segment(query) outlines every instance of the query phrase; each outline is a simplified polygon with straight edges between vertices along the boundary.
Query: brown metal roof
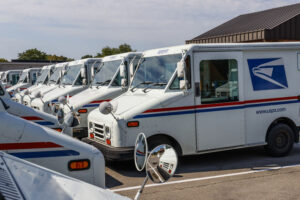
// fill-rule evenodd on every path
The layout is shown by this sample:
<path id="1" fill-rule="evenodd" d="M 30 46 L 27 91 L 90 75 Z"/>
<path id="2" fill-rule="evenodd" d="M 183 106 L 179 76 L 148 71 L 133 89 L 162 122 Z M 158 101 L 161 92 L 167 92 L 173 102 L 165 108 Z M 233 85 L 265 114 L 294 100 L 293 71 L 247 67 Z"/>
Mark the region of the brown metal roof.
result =
<path id="1" fill-rule="evenodd" d="M 300 3 L 287 6 L 275 8 L 263 11 L 247 14 L 241 15 L 229 21 L 218 26 L 207 32 L 202 34 L 195 38 L 191 40 L 187 41 L 187 43 L 191 43 L 194 40 L 199 40 L 207 38 L 211 38 L 219 36 L 229 35 L 233 35 L 239 33 L 252 32 L 262 30 L 267 30 L 272 29 L 289 20 L 299 15 L 300 15 Z"/>

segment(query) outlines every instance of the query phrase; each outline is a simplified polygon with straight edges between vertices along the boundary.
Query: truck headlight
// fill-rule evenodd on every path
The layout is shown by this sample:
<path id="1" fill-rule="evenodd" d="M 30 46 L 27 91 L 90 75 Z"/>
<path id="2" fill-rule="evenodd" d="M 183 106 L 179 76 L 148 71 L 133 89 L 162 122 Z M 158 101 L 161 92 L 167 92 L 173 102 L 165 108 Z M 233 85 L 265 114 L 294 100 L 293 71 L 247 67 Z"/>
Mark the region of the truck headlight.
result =
<path id="1" fill-rule="evenodd" d="M 109 139 L 111 138 L 110 128 L 106 126 L 105 125 L 105 130 L 106 138 Z"/>

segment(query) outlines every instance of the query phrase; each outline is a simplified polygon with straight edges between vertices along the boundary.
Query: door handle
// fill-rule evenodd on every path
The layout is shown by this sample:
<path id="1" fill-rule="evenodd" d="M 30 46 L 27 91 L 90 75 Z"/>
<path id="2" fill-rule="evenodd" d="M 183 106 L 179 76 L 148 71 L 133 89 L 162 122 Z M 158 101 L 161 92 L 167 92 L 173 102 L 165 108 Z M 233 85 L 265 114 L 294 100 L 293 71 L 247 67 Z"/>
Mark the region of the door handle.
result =
<path id="1" fill-rule="evenodd" d="M 195 96 L 198 97 L 200 96 L 200 83 L 199 82 L 195 82 Z"/>

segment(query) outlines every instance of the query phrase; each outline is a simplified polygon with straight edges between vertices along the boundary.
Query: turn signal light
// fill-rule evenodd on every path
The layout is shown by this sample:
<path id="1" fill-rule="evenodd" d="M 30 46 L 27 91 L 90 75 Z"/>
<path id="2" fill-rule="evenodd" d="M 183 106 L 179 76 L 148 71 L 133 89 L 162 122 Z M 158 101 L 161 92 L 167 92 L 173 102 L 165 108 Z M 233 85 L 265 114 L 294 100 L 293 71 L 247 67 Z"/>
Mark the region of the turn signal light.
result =
<path id="1" fill-rule="evenodd" d="M 110 139 L 106 139 L 106 143 L 109 145 L 111 145 L 111 140 Z"/>
<path id="2" fill-rule="evenodd" d="M 53 129 L 59 132 L 62 132 L 62 129 L 60 128 L 55 128 Z"/>
<path id="3" fill-rule="evenodd" d="M 138 127 L 139 125 L 139 121 L 132 121 L 127 123 L 127 127 Z"/>
<path id="4" fill-rule="evenodd" d="M 87 109 L 81 109 L 77 111 L 79 112 L 77 113 L 87 113 Z"/>
<path id="5" fill-rule="evenodd" d="M 90 168 L 90 161 L 87 159 L 83 160 L 75 160 L 71 161 L 68 163 L 68 167 L 70 171 L 85 170 Z"/>
<path id="6" fill-rule="evenodd" d="M 90 133 L 90 138 L 93 139 L 94 139 L 94 134 L 92 133 Z"/>

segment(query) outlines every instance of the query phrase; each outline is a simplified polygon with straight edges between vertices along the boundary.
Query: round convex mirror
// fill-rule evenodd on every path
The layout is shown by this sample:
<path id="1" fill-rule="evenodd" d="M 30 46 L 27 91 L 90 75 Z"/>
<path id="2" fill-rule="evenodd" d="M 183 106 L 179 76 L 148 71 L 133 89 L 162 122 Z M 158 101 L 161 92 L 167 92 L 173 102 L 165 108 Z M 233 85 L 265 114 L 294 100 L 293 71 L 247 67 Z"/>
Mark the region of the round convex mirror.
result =
<path id="1" fill-rule="evenodd" d="M 148 148 L 147 141 L 146 137 L 144 133 L 139 133 L 136 139 L 134 154 L 134 159 L 136 168 L 138 171 L 142 171 L 144 168 L 146 163 L 148 152 Z"/>
<path id="2" fill-rule="evenodd" d="M 146 166 L 146 172 L 148 177 L 155 183 L 163 183 L 169 180 L 174 174 L 176 170 L 178 162 L 178 158 L 175 150 L 170 145 L 164 144 L 153 149 L 150 154 L 147 161 Z"/>
<path id="3" fill-rule="evenodd" d="M 56 115 L 59 123 L 60 125 L 64 123 L 64 113 L 63 109 L 60 108 L 57 113 Z"/>

